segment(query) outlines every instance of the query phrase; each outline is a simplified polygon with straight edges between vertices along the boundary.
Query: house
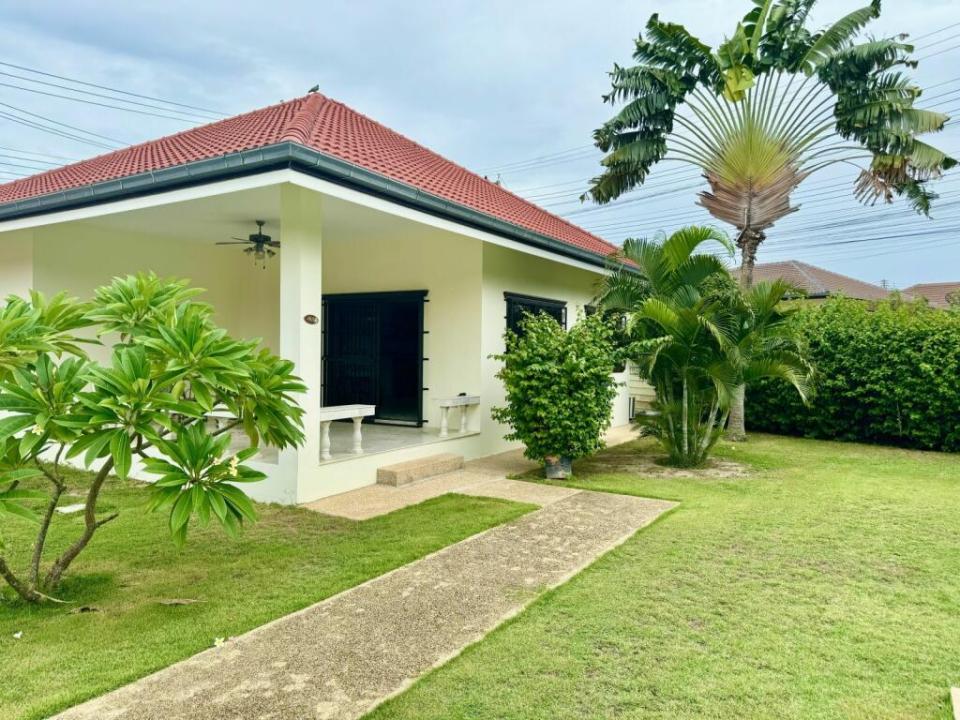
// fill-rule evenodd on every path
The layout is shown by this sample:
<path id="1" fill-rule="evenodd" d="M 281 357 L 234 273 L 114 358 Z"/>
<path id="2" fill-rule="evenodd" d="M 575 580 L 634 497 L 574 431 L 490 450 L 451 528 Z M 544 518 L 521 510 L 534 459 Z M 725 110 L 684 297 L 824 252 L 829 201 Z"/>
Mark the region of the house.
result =
<path id="1" fill-rule="evenodd" d="M 504 329 L 526 310 L 543 310 L 571 324 L 591 301 L 613 246 L 330 98 L 315 93 L 0 186 L 0 294 L 23 294 L 30 288 L 85 297 L 115 276 L 146 270 L 191 279 L 215 308 L 217 321 L 237 337 L 258 337 L 275 352 L 294 361 L 309 390 L 304 397 L 306 441 L 299 451 L 263 452 L 254 462 L 269 478 L 250 490 L 258 499 L 298 504 L 376 482 L 377 468 L 447 452 L 471 459 L 510 448 L 489 410 L 505 399 L 491 354 L 502 350 Z M 275 256 L 242 253 L 244 247 L 217 244 L 258 233 L 257 220 L 279 246 Z M 612 409 L 614 426 L 628 423 L 629 399 L 625 383 Z M 329 420 L 357 417 L 358 445 L 352 424 Z"/>
<path id="2" fill-rule="evenodd" d="M 807 299 L 821 300 L 833 295 L 842 295 L 849 298 L 868 300 L 881 300 L 887 298 L 890 293 L 888 289 L 796 260 L 790 260 L 781 262 L 765 263 L 754 265 L 753 282 L 771 281 L 782 278 L 804 292 Z"/>
<path id="3" fill-rule="evenodd" d="M 942 282 L 940 283 L 932 283 L 916 284 L 905 289 L 903 293 L 913 298 L 922 297 L 926 299 L 931 307 L 941 309 L 948 309 L 960 301 L 960 282 Z"/>

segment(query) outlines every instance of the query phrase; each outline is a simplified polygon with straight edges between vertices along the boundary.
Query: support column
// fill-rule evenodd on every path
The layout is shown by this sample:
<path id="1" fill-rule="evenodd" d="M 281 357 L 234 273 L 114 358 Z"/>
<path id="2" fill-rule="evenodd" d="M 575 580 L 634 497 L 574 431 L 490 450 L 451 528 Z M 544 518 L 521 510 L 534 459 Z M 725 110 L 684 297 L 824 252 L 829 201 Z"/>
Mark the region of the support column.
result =
<path id="1" fill-rule="evenodd" d="M 331 459 L 331 446 L 329 432 L 331 421 L 325 420 L 320 422 L 320 459 L 324 461 Z"/>
<path id="2" fill-rule="evenodd" d="M 363 417 L 359 416 L 352 418 L 353 423 L 352 450 L 353 454 L 363 454 L 362 443 L 362 425 Z"/>
<path id="3" fill-rule="evenodd" d="M 280 260 L 280 355 L 294 362 L 297 373 L 307 386 L 307 391 L 299 400 L 305 412 L 303 417 L 305 440 L 301 449 L 282 452 L 280 462 L 284 479 L 292 483 L 295 496 L 299 499 L 299 486 L 317 470 L 321 455 L 321 431 L 318 413 L 321 402 L 322 323 L 310 324 L 304 318 L 309 315 L 322 318 L 322 196 L 318 193 L 289 184 L 281 185 Z"/>
<path id="4" fill-rule="evenodd" d="M 445 405 L 440 407 L 440 431 L 439 436 L 443 438 L 448 436 L 448 423 L 449 407 Z"/>

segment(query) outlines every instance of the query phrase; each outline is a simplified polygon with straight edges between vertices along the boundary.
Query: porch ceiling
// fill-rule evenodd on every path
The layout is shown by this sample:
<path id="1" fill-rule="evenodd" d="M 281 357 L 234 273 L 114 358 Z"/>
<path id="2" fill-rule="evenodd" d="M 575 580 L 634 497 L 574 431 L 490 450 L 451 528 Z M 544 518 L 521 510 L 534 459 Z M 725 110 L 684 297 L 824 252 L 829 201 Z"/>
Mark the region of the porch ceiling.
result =
<path id="1" fill-rule="evenodd" d="M 245 237 L 256 230 L 254 220 L 264 220 L 266 234 L 281 235 L 280 185 L 274 185 L 110 214 L 72 222 L 118 234 L 147 234 L 153 237 L 165 237 L 211 244 L 229 239 L 233 236 Z M 414 235 L 437 231 L 412 220 L 331 196 L 323 196 L 323 234 L 342 237 L 357 236 L 385 238 Z"/>
<path id="2" fill-rule="evenodd" d="M 265 234 L 277 230 L 280 219 L 280 195 L 278 186 L 268 186 L 202 198 L 99 216 L 88 220 L 76 221 L 87 225 L 114 232 L 141 233 L 157 236 L 192 240 L 207 243 L 229 240 L 231 236 L 245 237 L 256 230 L 254 221 L 258 219 L 266 221 Z"/>

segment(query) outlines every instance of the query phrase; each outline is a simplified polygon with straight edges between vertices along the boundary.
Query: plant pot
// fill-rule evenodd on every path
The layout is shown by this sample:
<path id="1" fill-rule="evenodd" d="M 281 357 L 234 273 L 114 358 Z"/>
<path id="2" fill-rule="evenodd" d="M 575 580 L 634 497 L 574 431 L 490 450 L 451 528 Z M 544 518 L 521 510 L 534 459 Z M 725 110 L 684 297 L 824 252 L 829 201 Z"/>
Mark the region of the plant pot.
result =
<path id="1" fill-rule="evenodd" d="M 565 456 L 547 456 L 544 460 L 544 471 L 546 479 L 568 479 L 572 474 L 572 458 Z"/>

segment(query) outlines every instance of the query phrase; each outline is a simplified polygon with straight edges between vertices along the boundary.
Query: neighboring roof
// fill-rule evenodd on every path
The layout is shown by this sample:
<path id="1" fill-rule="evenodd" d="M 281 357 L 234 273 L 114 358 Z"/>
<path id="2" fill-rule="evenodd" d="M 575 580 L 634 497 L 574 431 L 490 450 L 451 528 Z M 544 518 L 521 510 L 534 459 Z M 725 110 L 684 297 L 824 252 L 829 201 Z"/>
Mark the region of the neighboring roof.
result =
<path id="1" fill-rule="evenodd" d="M 917 284 L 905 289 L 903 292 L 908 295 L 916 297 L 918 296 L 926 298 L 930 306 L 936 308 L 945 309 L 951 307 L 948 297 L 952 296 L 960 298 L 960 282 L 944 282 L 942 283 L 931 283 Z"/>
<path id="2" fill-rule="evenodd" d="M 841 294 L 852 299 L 877 300 L 886 298 L 890 291 L 879 286 L 865 282 L 799 261 L 789 261 L 759 264 L 754 267 L 753 276 L 754 282 L 771 281 L 781 278 L 800 289 L 804 290 L 809 298 L 823 298 L 830 295 Z"/>
<path id="3" fill-rule="evenodd" d="M 0 220 L 111 200 L 123 194 L 156 192 L 175 184 L 210 182 L 231 174 L 260 172 L 280 166 L 293 167 L 346 184 L 365 185 L 363 189 L 400 197 L 413 206 L 426 206 L 438 215 L 451 208 L 468 219 L 492 219 L 537 235 L 591 255 L 596 262 L 616 249 L 613 245 L 448 160 L 342 104 L 315 92 L 292 100 L 0 185 Z"/>

